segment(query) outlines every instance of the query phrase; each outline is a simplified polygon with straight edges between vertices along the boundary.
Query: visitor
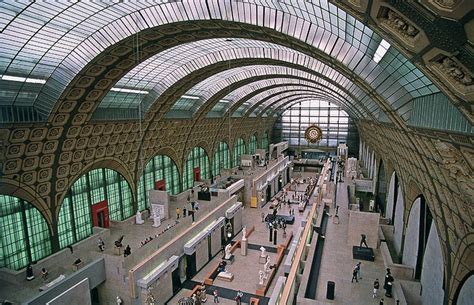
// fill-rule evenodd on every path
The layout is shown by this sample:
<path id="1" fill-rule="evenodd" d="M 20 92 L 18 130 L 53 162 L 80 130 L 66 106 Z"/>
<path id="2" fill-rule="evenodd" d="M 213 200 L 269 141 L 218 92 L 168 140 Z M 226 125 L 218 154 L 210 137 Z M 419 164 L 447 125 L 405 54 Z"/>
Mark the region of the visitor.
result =
<path id="1" fill-rule="evenodd" d="M 390 268 L 386 268 L 387 272 L 385 276 L 384 282 L 385 296 L 388 297 L 392 297 L 392 287 L 394 279 L 391 274 Z"/>
<path id="2" fill-rule="evenodd" d="M 373 298 L 376 298 L 377 296 L 377 294 L 380 284 L 378 279 L 377 278 L 374 282 L 373 287 Z"/>
<path id="3" fill-rule="evenodd" d="M 368 246 L 366 242 L 366 240 L 367 236 L 365 234 L 361 234 L 361 239 L 359 248 L 362 248 L 362 245 L 365 245 L 366 248 L 368 248 Z"/>
<path id="4" fill-rule="evenodd" d="M 361 274 L 361 262 L 358 262 L 355 267 L 355 268 L 357 271 L 358 275 L 358 279 L 362 279 Z"/>
<path id="5" fill-rule="evenodd" d="M 242 297 L 243 297 L 243 293 L 239 290 L 238 290 L 236 298 L 235 297 L 236 303 L 237 305 L 241 305 Z"/>
<path id="6" fill-rule="evenodd" d="M 105 244 L 101 237 L 99 237 L 98 244 L 99 249 L 102 253 L 105 249 Z"/>
<path id="7" fill-rule="evenodd" d="M 379 305 L 384 305 L 384 299 L 382 298 L 379 303 Z"/>
<path id="8" fill-rule="evenodd" d="M 124 257 L 126 257 L 130 255 L 131 255 L 131 249 L 129 245 L 128 244 L 124 251 Z"/>
<path id="9" fill-rule="evenodd" d="M 214 289 L 213 293 L 214 299 L 214 303 L 219 303 L 218 293 L 217 289 Z"/>
<path id="10" fill-rule="evenodd" d="M 42 279 L 45 283 L 47 280 L 49 272 L 43 267 L 41 272 L 42 274 Z"/>
<path id="11" fill-rule="evenodd" d="M 31 264 L 28 264 L 26 270 L 26 277 L 27 281 L 30 281 L 34 279 L 35 278 Z"/>
<path id="12" fill-rule="evenodd" d="M 186 217 L 187 215 L 186 216 L 187 212 L 186 206 L 184 206 L 183 209 L 183 217 Z"/>
<path id="13" fill-rule="evenodd" d="M 351 284 L 352 282 L 353 284 L 353 282 L 355 278 L 356 282 L 358 282 L 358 278 L 357 276 L 358 272 L 356 268 L 354 268 L 352 274 Z"/>
<path id="14" fill-rule="evenodd" d="M 180 217 L 180 209 L 178 206 L 176 209 L 176 218 L 179 219 Z"/>
<path id="15" fill-rule="evenodd" d="M 261 221 L 264 222 L 265 220 L 265 214 L 263 211 L 261 214 Z"/>

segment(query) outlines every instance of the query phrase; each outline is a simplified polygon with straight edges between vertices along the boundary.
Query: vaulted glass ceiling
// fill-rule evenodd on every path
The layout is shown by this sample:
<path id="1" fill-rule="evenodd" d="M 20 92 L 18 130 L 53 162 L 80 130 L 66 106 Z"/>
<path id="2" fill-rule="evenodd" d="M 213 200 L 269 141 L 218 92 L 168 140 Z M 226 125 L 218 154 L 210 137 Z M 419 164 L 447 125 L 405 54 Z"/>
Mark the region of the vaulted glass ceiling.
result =
<path id="1" fill-rule="evenodd" d="M 372 58 L 382 38 L 370 29 L 340 9 L 324 0 L 307 2 L 291 0 L 281 1 L 258 0 L 254 1 L 169 1 L 148 2 L 120 2 L 112 1 L 90 2 L 48 2 L 6 1 L 0 2 L 0 41 L 2 45 L 0 56 L 0 91 L 2 98 L 1 108 L 25 107 L 32 110 L 28 117 L 32 120 L 45 119 L 68 84 L 90 61 L 110 46 L 145 29 L 179 21 L 219 19 L 256 25 L 272 29 L 300 40 L 333 57 L 371 85 L 406 121 L 410 118 L 411 98 L 439 91 L 436 87 L 414 66 L 394 48 L 390 48 L 378 65 Z M 121 108 L 135 110 L 140 102 L 145 110 L 162 92 L 179 78 L 200 66 L 233 58 L 252 57 L 256 54 L 246 54 L 250 49 L 257 53 L 264 53 L 269 59 L 268 48 L 278 53 L 288 49 L 277 45 L 249 40 L 210 39 L 205 41 L 182 45 L 160 53 L 127 74 L 114 87 L 149 91 L 140 93 L 111 91 L 102 102 L 101 109 Z M 374 102 L 354 84 L 346 83 L 346 87 L 372 112 Z M 335 79 L 341 76 L 334 70 L 322 64 L 322 74 Z M 5 76 L 24 77 L 24 81 L 5 80 Z M 25 79 L 39 79 L 45 83 L 31 83 Z M 159 73 L 163 82 L 153 82 Z M 297 59 L 302 65 L 307 59 Z"/>

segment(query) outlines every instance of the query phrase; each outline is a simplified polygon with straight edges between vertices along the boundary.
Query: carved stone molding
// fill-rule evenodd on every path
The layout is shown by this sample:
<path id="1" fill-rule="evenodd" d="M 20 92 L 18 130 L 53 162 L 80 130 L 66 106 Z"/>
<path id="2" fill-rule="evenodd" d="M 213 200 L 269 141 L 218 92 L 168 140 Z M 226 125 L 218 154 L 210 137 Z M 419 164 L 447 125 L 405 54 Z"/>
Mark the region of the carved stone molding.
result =
<path id="1" fill-rule="evenodd" d="M 471 8 L 469 8 L 469 4 L 472 3 L 472 0 L 420 0 L 421 3 L 428 8 L 441 16 L 459 20 L 467 13 L 468 13 Z"/>
<path id="2" fill-rule="evenodd" d="M 400 41 L 402 46 L 408 50 L 417 53 L 429 45 L 429 41 L 427 35 L 415 24 L 402 14 L 392 7 L 384 3 L 384 4 L 377 2 L 373 6 L 371 12 L 372 17 L 380 27 L 394 36 Z"/>
<path id="3" fill-rule="evenodd" d="M 453 90 L 455 94 L 465 101 L 474 101 L 474 77 L 470 71 L 460 63 L 460 61 L 454 56 L 438 49 L 434 49 L 423 56 L 423 58 L 427 67 L 444 82 L 447 82 Z"/>

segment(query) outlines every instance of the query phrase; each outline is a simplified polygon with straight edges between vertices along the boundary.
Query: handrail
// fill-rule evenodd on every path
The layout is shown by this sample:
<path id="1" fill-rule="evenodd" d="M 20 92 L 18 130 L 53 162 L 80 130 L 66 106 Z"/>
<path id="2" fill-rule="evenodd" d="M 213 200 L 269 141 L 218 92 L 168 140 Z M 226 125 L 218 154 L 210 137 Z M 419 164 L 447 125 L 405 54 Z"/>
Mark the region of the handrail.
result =
<path id="1" fill-rule="evenodd" d="M 305 243 L 303 243 L 297 250 L 296 254 L 293 261 L 290 271 L 287 278 L 286 284 L 283 290 L 282 295 L 278 303 L 284 305 L 291 304 L 290 302 L 293 300 L 292 293 L 294 294 L 295 290 L 293 286 L 295 285 L 295 281 L 298 270 L 305 247 Z M 301 240 L 306 241 L 308 235 L 312 229 L 312 221 L 310 221 L 316 213 L 317 209 L 320 204 L 322 200 L 322 191 L 320 191 L 317 196 L 312 206 L 311 211 L 308 216 L 307 222 L 304 229 Z M 320 177 L 316 186 L 321 190 L 322 190 L 322 184 L 326 181 L 325 177 L 327 174 L 329 167 L 331 163 L 329 159 L 328 159 L 325 164 L 321 173 Z"/>

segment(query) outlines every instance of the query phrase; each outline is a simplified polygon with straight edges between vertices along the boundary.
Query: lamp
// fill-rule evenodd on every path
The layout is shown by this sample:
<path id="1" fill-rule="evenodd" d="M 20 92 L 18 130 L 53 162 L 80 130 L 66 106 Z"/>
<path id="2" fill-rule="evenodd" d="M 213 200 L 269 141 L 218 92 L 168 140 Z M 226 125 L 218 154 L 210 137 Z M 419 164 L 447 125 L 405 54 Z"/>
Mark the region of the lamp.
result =
<path id="1" fill-rule="evenodd" d="M 226 235 L 229 240 L 232 236 L 232 233 L 233 229 L 231 224 L 229 221 L 226 225 L 225 231 L 226 229 Z"/>

